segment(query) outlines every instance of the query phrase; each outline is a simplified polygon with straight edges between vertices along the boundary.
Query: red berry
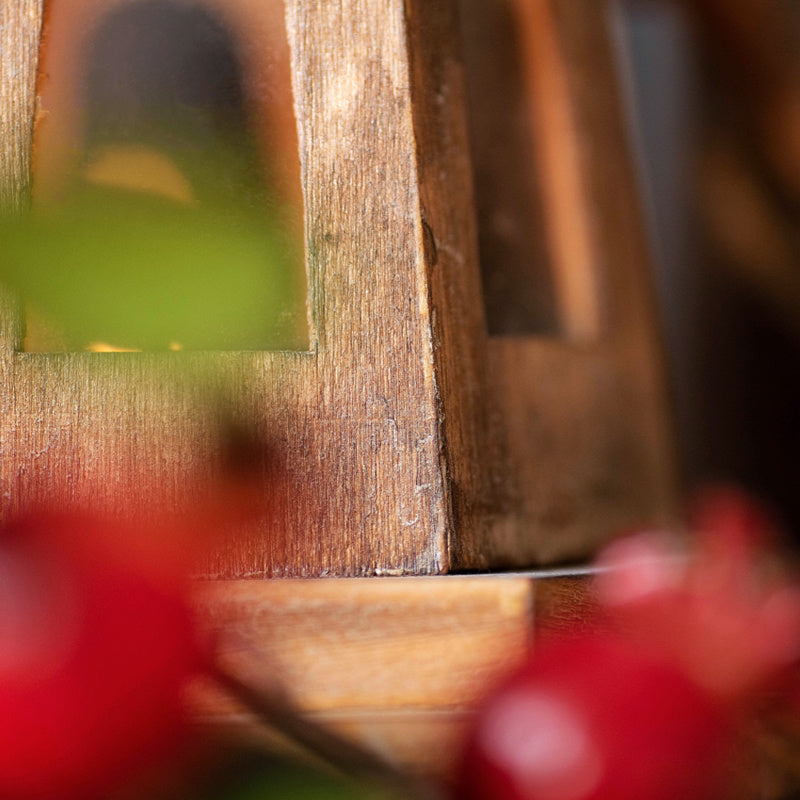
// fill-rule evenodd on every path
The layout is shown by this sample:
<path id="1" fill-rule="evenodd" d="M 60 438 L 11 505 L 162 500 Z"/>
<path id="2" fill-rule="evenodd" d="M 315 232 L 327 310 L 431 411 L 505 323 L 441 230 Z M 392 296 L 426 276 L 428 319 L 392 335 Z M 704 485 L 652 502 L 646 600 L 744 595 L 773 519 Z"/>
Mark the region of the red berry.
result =
<path id="1" fill-rule="evenodd" d="M 110 543 L 125 533 L 120 527 L 76 515 L 31 515 L 0 531 L 0 783 L 0 797 L 6 799 L 99 796 L 112 786 L 161 757 L 179 742 L 183 731 L 182 686 L 199 662 L 190 615 L 180 590 L 124 558 Z"/>
<path id="2" fill-rule="evenodd" d="M 458 797 L 462 800 L 709 800 L 719 798 L 721 768 L 732 730 L 720 706 L 672 663 L 646 655 L 622 638 L 594 635 L 556 643 L 521 668 L 486 703 L 479 713 L 465 753 Z"/>

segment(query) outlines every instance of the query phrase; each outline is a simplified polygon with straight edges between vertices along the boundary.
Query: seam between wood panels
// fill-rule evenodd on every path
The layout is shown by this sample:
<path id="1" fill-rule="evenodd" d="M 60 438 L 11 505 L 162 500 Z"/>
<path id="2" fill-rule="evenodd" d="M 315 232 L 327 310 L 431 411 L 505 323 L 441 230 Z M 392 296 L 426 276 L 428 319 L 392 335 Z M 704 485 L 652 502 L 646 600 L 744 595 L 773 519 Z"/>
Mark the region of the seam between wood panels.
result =
<path id="1" fill-rule="evenodd" d="M 422 555 L 415 567 L 422 567 L 424 571 L 449 572 L 451 568 L 451 556 L 453 508 L 452 492 L 450 486 L 444 408 L 437 376 L 436 348 L 439 344 L 436 339 L 435 308 L 432 299 L 432 285 L 425 240 L 425 223 L 419 185 L 420 177 L 417 135 L 414 111 L 413 80 L 408 30 L 408 14 L 405 2 L 402 7 L 402 30 L 406 76 L 405 84 L 408 97 L 405 113 L 414 142 L 412 154 L 413 173 L 409 182 L 414 211 L 415 265 L 419 317 L 423 326 L 423 351 L 421 355 L 425 387 L 430 387 L 430 400 L 435 411 L 435 446 L 438 463 L 437 478 L 439 485 L 431 500 L 439 499 L 441 502 L 432 502 L 430 542 L 426 559 L 428 566 L 421 562 Z M 414 572 L 419 573 L 421 569 L 415 568 Z"/>

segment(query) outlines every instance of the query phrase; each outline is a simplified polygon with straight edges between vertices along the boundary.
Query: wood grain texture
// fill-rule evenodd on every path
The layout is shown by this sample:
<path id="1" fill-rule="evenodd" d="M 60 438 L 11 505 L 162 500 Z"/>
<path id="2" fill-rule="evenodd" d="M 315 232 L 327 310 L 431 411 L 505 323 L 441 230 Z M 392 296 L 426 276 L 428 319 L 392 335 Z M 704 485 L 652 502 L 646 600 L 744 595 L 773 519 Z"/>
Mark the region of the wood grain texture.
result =
<path id="1" fill-rule="evenodd" d="M 473 544 L 489 534 L 492 481 L 486 452 L 491 446 L 488 424 L 486 324 L 480 274 L 473 182 L 473 166 L 471 162 L 456 4 L 448 1 L 431 5 L 420 0 L 406 0 L 406 9 L 411 76 L 412 106 L 420 200 L 419 222 L 426 268 L 426 285 L 429 301 L 441 460 L 447 513 L 447 549 L 449 565 L 476 568 L 486 563 Z"/>
<path id="2" fill-rule="evenodd" d="M 368 744 L 388 757 L 422 772 L 442 775 L 452 769 L 470 712 L 487 689 L 526 655 L 531 641 L 533 614 L 533 585 L 529 577 L 517 576 L 449 576 L 322 580 L 211 581 L 198 584 L 198 608 L 207 625 L 220 636 L 221 662 L 254 685 L 269 685 L 276 677 L 286 685 L 300 707 L 312 717 Z M 196 687 L 194 698 L 196 712 L 207 721 L 253 727 L 246 714 L 222 694 L 208 685 Z"/>
<path id="3" fill-rule="evenodd" d="M 272 664 L 302 707 L 320 711 L 399 709 L 462 709 L 472 707 L 486 683 L 525 655 L 531 633 L 533 602 L 530 579 L 517 576 L 409 576 L 402 578 L 319 580 L 209 581 L 198 584 L 198 605 L 208 625 L 221 634 L 222 659 L 245 670 Z"/>
<path id="4" fill-rule="evenodd" d="M 3 315 L 10 334 L 0 360 L 0 495 L 5 516 L 41 499 L 130 513 L 198 502 L 198 476 L 218 460 L 225 444 L 216 425 L 220 405 L 243 428 L 267 443 L 271 454 L 261 493 L 265 512 L 230 535 L 204 559 L 199 572 L 217 578 L 320 575 L 419 574 L 551 562 L 586 554 L 620 527 L 662 515 L 670 504 L 672 467 L 651 306 L 647 296 L 646 257 L 601 3 L 551 3 L 552 35 L 574 136 L 572 183 L 592 249 L 590 296 L 603 323 L 594 342 L 487 337 L 483 312 L 462 72 L 453 4 L 424 5 L 417 0 L 345 0 L 340 3 L 286 0 L 286 19 L 302 172 L 312 345 L 308 352 L 41 354 L 16 352 L 19 316 Z M 34 4 L 4 5 L 4 32 L 15 51 L 4 50 L 4 63 L 29 65 L 5 78 L 2 114 L 17 136 L 2 165 L 7 197 L 22 198 L 27 191 L 33 108 L 30 60 L 41 9 Z M 241 29 L 259 5 L 238 0 L 229 4 Z"/>
<path id="5" fill-rule="evenodd" d="M 601 624 L 598 619 L 598 603 L 591 574 L 575 574 L 537 580 L 535 587 L 535 614 L 534 633 L 536 645 L 551 638 L 570 633 L 598 630 Z"/>
<path id="6" fill-rule="evenodd" d="M 27 209 L 30 198 L 30 164 L 35 107 L 35 86 L 42 13 L 42 0 L 11 0 L 0 4 L 0 216 L 20 213 Z M 0 288 L 0 350 L 4 351 L 16 346 L 22 336 L 21 322 L 15 300 Z M 0 414 L 4 405 L 4 398 L 0 398 Z"/>
<path id="7" fill-rule="evenodd" d="M 319 574 L 362 574 L 385 571 L 435 572 L 447 569 L 444 498 L 417 181 L 403 9 L 397 2 L 326 4 L 296 2 L 286 8 L 304 187 L 308 259 L 315 341 L 313 352 L 214 354 L 202 359 L 149 355 L 100 357 L 81 353 L 38 355 L 8 352 L 5 359 L 3 493 L 9 500 L 5 513 L 42 498 L 123 510 L 179 499 L 190 489 L 193 470 L 215 456 L 213 413 L 206 409 L 220 394 L 243 423 L 273 443 L 282 477 L 264 488 L 265 500 L 273 509 L 268 526 L 263 519 L 218 551 L 203 568 L 212 575 Z M 12 117 L 30 122 L 30 115 L 14 106 Z"/>
<path id="8" fill-rule="evenodd" d="M 35 86 L 42 13 L 42 0 L 10 0 L 0 5 L 0 213 L 18 212 L 26 207 L 29 200 L 30 163 L 35 103 Z"/>

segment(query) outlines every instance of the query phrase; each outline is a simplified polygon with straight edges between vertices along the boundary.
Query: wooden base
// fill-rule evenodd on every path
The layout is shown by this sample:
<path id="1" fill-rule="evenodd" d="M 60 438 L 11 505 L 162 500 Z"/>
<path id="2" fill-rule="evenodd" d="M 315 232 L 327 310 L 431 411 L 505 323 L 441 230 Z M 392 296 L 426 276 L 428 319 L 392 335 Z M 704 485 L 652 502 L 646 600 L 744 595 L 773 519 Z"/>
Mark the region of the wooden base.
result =
<path id="1" fill-rule="evenodd" d="M 528 654 L 537 641 L 563 631 L 592 625 L 595 602 L 590 570 L 546 571 L 460 576 L 329 579 L 288 579 L 201 582 L 197 587 L 197 604 L 212 633 L 216 636 L 223 665 L 253 686 L 268 687 L 278 681 L 290 690 L 296 703 L 313 719 L 362 744 L 410 773 L 446 780 L 457 766 L 461 743 L 475 707 L 487 689 Z M 800 736 L 793 722 L 790 734 L 764 729 L 742 753 L 740 789 L 743 800 L 762 797 L 776 800 L 800 784 L 797 742 Z M 197 684 L 192 698 L 200 720 L 244 738 L 264 742 L 279 753 L 308 756 L 259 722 L 216 687 Z"/>
<path id="2" fill-rule="evenodd" d="M 368 746 L 390 760 L 421 774 L 444 777 L 452 770 L 470 714 L 486 690 L 529 653 L 538 627 L 536 609 L 539 604 L 551 622 L 541 622 L 542 631 L 565 615 L 558 607 L 578 603 L 586 594 L 586 577 L 549 572 L 454 576 L 345 579 L 290 579 L 202 582 L 197 589 L 198 604 L 212 631 L 218 636 L 221 659 L 228 668 L 253 685 L 268 685 L 277 680 L 290 689 L 296 703 L 313 717 Z M 255 722 L 218 689 L 198 686 L 196 701 L 198 713 L 205 719 L 247 730 L 257 730 Z"/>

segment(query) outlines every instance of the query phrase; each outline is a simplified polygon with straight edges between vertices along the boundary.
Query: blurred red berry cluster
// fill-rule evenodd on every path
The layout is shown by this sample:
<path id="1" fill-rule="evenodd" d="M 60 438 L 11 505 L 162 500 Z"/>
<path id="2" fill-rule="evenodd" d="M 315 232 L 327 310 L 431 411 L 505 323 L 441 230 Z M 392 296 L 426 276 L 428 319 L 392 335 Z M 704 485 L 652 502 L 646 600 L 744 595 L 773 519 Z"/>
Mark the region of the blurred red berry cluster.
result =
<path id="1" fill-rule="evenodd" d="M 184 683 L 200 664 L 200 653 L 180 578 L 156 566 L 148 569 L 142 559 L 135 558 L 123 544 L 131 532 L 119 523 L 76 514 L 37 512 L 17 520 L 0 530 L 0 788 L 2 800 L 99 798 L 174 752 L 182 742 L 184 721 L 180 695 Z"/>
<path id="2" fill-rule="evenodd" d="M 456 796 L 461 800 L 715 800 L 731 797 L 741 773 L 742 733 L 766 706 L 796 703 L 797 663 L 800 652 L 800 585 L 785 571 L 785 560 L 775 556 L 776 529 L 766 513 L 739 491 L 717 488 L 701 495 L 690 516 L 691 538 L 655 532 L 640 533 L 616 541 L 600 556 L 594 581 L 599 605 L 593 624 L 541 643 L 531 659 L 489 696 L 479 712 L 465 750 Z"/>
<path id="3" fill-rule="evenodd" d="M 800 710 L 797 669 L 800 652 L 800 585 L 776 546 L 777 530 L 766 514 L 740 492 L 719 489 L 701 496 L 691 515 L 688 535 L 646 532 L 615 540 L 599 557 L 592 581 L 599 603 L 592 619 L 581 619 L 580 628 L 539 641 L 531 658 L 488 695 L 467 738 L 455 791 L 456 800 L 717 800 L 734 797 L 744 730 L 757 715 L 774 706 Z M 0 528 L 0 799 L 5 800 L 100 800 L 175 759 L 189 742 L 182 698 L 186 682 L 202 669 L 229 685 L 197 639 L 187 596 L 187 566 L 168 543 L 170 532 L 159 526 L 143 531 L 117 521 L 75 513 L 36 511 Z M 340 753 L 381 775 L 405 797 L 411 784 L 371 755 L 290 719 L 285 729 L 318 746 L 318 753 Z M 296 712 L 282 701 L 264 705 L 255 691 L 243 686 L 234 692 L 274 726 Z"/>

